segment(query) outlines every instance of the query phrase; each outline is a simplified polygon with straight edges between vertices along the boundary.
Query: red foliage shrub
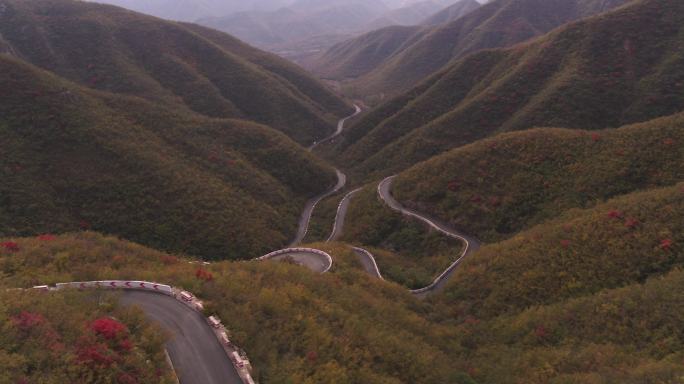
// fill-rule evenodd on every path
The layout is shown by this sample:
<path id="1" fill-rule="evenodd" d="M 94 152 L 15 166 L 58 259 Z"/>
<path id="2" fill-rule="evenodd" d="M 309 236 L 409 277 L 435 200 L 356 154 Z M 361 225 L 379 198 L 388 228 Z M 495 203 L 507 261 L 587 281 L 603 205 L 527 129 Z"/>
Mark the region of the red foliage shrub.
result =
<path id="1" fill-rule="evenodd" d="M 478 195 L 474 195 L 470 200 L 471 202 L 476 203 L 481 203 L 483 199 L 482 198 L 482 197 Z"/>
<path id="2" fill-rule="evenodd" d="M 673 244 L 674 244 L 673 240 L 669 239 L 662 239 L 660 243 L 660 248 L 666 250 L 670 250 Z"/>
<path id="3" fill-rule="evenodd" d="M 105 345 L 101 344 L 94 344 L 92 345 L 84 345 L 78 348 L 76 361 L 81 364 L 84 364 L 90 366 L 100 366 L 109 367 L 115 362 L 115 358 Z"/>
<path id="4" fill-rule="evenodd" d="M 198 279 L 206 281 L 212 281 L 213 279 L 213 275 L 208 271 L 201 268 L 200 268 L 196 271 L 195 275 Z"/>
<path id="5" fill-rule="evenodd" d="M 161 257 L 161 262 L 165 265 L 170 265 L 177 264 L 179 261 L 177 257 L 170 255 L 164 255 L 162 256 Z"/>
<path id="6" fill-rule="evenodd" d="M 4 248 L 5 249 L 10 252 L 18 252 L 20 249 L 19 245 L 15 242 L 10 241 L 6 242 L 0 243 L 0 247 Z"/>
<path id="7" fill-rule="evenodd" d="M 126 373 L 121 373 L 117 378 L 117 383 L 122 384 L 137 384 L 138 380 L 130 374 Z"/>
<path id="8" fill-rule="evenodd" d="M 675 140 L 671 138 L 666 138 L 668 139 L 663 140 L 663 144 L 667 146 L 671 146 L 675 144 Z"/>
<path id="9" fill-rule="evenodd" d="M 538 338 L 543 339 L 547 337 L 548 335 L 548 330 L 542 325 L 538 325 L 534 331 L 535 336 Z"/>
<path id="10" fill-rule="evenodd" d="M 617 210 L 613 210 L 608 213 L 608 217 L 613 219 L 622 218 L 622 216 L 623 216 L 621 212 Z"/>
<path id="11" fill-rule="evenodd" d="M 25 331 L 36 327 L 45 323 L 46 319 L 40 314 L 23 311 L 20 314 L 11 318 L 13 324 L 18 328 Z"/>
<path id="12" fill-rule="evenodd" d="M 306 356 L 307 360 L 311 362 L 315 362 L 318 358 L 318 354 L 314 351 L 309 351 Z"/>
<path id="13" fill-rule="evenodd" d="M 85 220 L 81 220 L 79 223 L 79 228 L 82 230 L 87 230 L 91 228 L 91 226 L 89 222 Z"/>
<path id="14" fill-rule="evenodd" d="M 599 142 L 601 139 L 601 135 L 597 133 L 592 133 L 591 138 L 593 142 Z"/>
<path id="15" fill-rule="evenodd" d="M 98 335 L 103 337 L 108 340 L 114 339 L 122 335 L 127 335 L 127 329 L 125 325 L 115 320 L 110 318 L 105 317 L 93 321 L 90 325 L 90 329 Z"/>
<path id="16" fill-rule="evenodd" d="M 37 238 L 42 241 L 52 241 L 56 239 L 56 236 L 55 236 L 51 234 L 41 234 L 43 235 L 39 235 Z"/>
<path id="17" fill-rule="evenodd" d="M 639 225 L 639 221 L 637 219 L 631 218 L 627 218 L 625 221 L 625 225 L 626 227 L 631 229 L 635 228 Z"/>
<path id="18" fill-rule="evenodd" d="M 454 180 L 454 181 L 449 182 L 447 187 L 449 191 L 455 192 L 459 190 L 461 186 L 461 184 L 457 181 Z"/>
<path id="19" fill-rule="evenodd" d="M 118 349 L 122 351 L 126 351 L 127 352 L 133 349 L 133 343 L 128 339 L 123 339 L 118 345 Z"/>
<path id="20" fill-rule="evenodd" d="M 570 246 L 571 242 L 570 240 L 561 240 L 560 243 L 563 248 L 568 248 Z"/>

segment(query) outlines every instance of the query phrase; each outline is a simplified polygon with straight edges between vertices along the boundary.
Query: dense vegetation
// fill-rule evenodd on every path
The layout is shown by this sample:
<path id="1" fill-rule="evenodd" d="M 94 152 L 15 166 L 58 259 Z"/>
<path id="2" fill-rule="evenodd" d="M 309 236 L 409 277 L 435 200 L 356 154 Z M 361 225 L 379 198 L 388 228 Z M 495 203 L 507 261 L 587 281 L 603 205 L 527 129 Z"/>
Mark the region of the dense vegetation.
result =
<path id="1" fill-rule="evenodd" d="M 676 186 L 625 195 L 585 210 L 569 210 L 555 219 L 521 233 L 508 240 L 484 247 L 457 271 L 441 300 L 451 303 L 450 308 L 458 317 L 469 316 L 486 318 L 519 311 L 532 305 L 557 303 L 567 299 L 596 293 L 603 289 L 644 282 L 650 277 L 663 275 L 684 264 L 684 235 L 680 229 L 684 226 L 684 183 Z"/>
<path id="2" fill-rule="evenodd" d="M 425 302 L 415 300 L 401 287 L 371 278 L 359 269 L 355 255 L 343 244 L 313 244 L 333 254 L 335 261 L 333 272 L 320 276 L 290 264 L 217 262 L 208 267 L 212 280 L 196 278 L 196 267 L 170 255 L 93 233 L 29 239 L 2 239 L 0 286 L 29 286 L 41 283 L 111 277 L 165 281 L 194 291 L 207 301 L 207 311 L 220 313 L 232 331 L 232 337 L 249 352 L 263 382 L 276 383 L 300 382 L 312 384 L 350 382 L 396 383 L 536 383 L 675 383 L 684 374 L 681 323 L 684 319 L 684 298 L 680 288 L 684 274 L 677 268 L 682 262 L 681 214 L 684 185 L 626 196 L 589 210 L 573 212 L 502 243 L 488 246 L 466 262 L 444 294 Z M 638 218 L 638 227 L 625 227 L 627 218 Z M 532 272 L 523 274 L 523 265 Z"/>
<path id="3" fill-rule="evenodd" d="M 213 117 L 241 118 L 266 124 L 285 133 L 298 142 L 308 144 L 332 131 L 337 116 L 348 112 L 348 106 L 300 69 L 275 56 L 258 51 L 228 36 L 198 27 L 165 21 L 111 6 L 71 0 L 5 0 L 0 20 L 0 33 L 7 51 L 33 64 L 73 81 L 95 89 L 128 95 L 135 95 L 179 109 L 188 109 Z"/>
<path id="4" fill-rule="evenodd" d="M 6 235 L 28 235 L 46 232 L 62 232 L 88 228 L 115 234 L 158 248 L 213 258 L 241 258 L 257 256 L 287 243 L 295 231 L 298 216 L 306 198 L 325 189 L 335 181 L 334 172 L 288 138 L 269 128 L 244 121 L 209 119 L 193 113 L 172 109 L 130 96 L 120 96 L 83 88 L 11 57 L 0 55 L 0 89 L 13 92 L 0 92 L 0 143 L 4 154 L 0 159 L 0 233 Z"/>
<path id="5" fill-rule="evenodd" d="M 542 35 L 563 24 L 605 11 L 626 3 L 631 0 L 497 0 L 478 8 L 473 0 L 469 6 L 465 0 L 451 7 L 462 17 L 449 20 L 449 9 L 435 17 L 447 23 L 430 26 L 436 22 L 427 21 L 428 26 L 405 29 L 395 28 L 372 32 L 334 45 L 316 60 L 313 67 L 314 71 L 330 78 L 341 80 L 352 77 L 345 88 L 356 97 L 367 97 L 375 95 L 395 94 L 409 89 L 453 60 L 483 49 L 511 46 L 536 36 Z"/>
<path id="6" fill-rule="evenodd" d="M 0 247 L 0 287 L 27 287 L 35 284 L 110 278 L 139 279 L 166 282 L 189 289 L 206 301 L 208 312 L 218 312 L 231 331 L 233 340 L 248 351 L 262 383 L 281 383 L 332 384 L 357 382 L 386 384 L 451 382 L 470 384 L 456 379 L 461 373 L 453 367 L 441 337 L 450 334 L 449 329 L 429 322 L 420 312 L 427 311 L 426 305 L 415 301 L 402 287 L 373 280 L 356 266 L 357 260 L 348 248 L 338 245 L 317 245 L 335 255 L 334 273 L 318 275 L 285 263 L 248 263 L 222 262 L 206 267 L 213 279 L 209 280 L 196 278 L 197 266 L 184 262 L 176 257 L 113 238 L 91 233 L 81 233 L 57 237 L 48 241 L 33 238 L 0 240 L 15 243 L 12 251 Z"/>
<path id="7" fill-rule="evenodd" d="M 412 289 L 422 288 L 428 285 L 457 258 L 461 251 L 461 243 L 445 236 L 412 219 L 407 218 L 385 206 L 377 196 L 376 185 L 370 185 L 355 195 L 350 203 L 345 224 L 342 240 L 367 248 L 375 257 L 383 277 Z"/>
<path id="8" fill-rule="evenodd" d="M 6 285 L 1 284 L 0 304 L 0 383 L 100 383 L 141 384 L 174 383 L 163 349 L 165 337 L 161 331 L 147 323 L 139 310 L 120 307 L 113 296 L 99 294 L 71 292 L 5 291 Z"/>
<path id="9" fill-rule="evenodd" d="M 418 165 L 401 174 L 394 184 L 394 195 L 406 205 L 441 218 L 486 241 L 496 241 L 557 216 L 568 209 L 589 207 L 614 196 L 653 187 L 672 185 L 682 180 L 684 175 L 684 114 L 677 115 L 617 129 L 590 132 L 586 131 L 547 128 L 504 134 L 450 151 Z"/>
<path id="10" fill-rule="evenodd" d="M 677 1 L 640 0 L 608 13 L 568 25 L 528 44 L 506 49 L 483 51 L 457 61 L 415 89 L 370 113 L 347 131 L 343 160 L 355 164 L 357 173 L 368 175 L 388 174 L 445 151 L 477 140 L 497 132 L 544 126 L 591 129 L 614 127 L 676 113 L 684 107 L 684 69 L 681 45 L 684 38 L 684 3 Z"/>

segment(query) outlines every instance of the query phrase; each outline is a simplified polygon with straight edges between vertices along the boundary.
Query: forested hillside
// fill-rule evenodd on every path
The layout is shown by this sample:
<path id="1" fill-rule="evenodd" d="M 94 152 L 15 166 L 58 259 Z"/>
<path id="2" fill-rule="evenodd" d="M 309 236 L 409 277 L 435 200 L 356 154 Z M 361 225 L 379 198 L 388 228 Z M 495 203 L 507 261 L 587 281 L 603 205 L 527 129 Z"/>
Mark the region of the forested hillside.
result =
<path id="1" fill-rule="evenodd" d="M 65 78 L 94 89 L 141 97 L 176 108 L 188 109 L 212 117 L 247 119 L 266 124 L 285 133 L 300 143 L 308 144 L 332 131 L 335 121 L 349 110 L 348 106 L 318 82 L 288 62 L 245 45 L 227 36 L 197 27 L 165 21 L 111 6 L 66 0 L 5 0 L 0 19 L 0 34 L 6 45 L 5 51 Z"/>
<path id="2" fill-rule="evenodd" d="M 365 35 L 334 45 L 320 57 L 311 68 L 326 77 L 339 80 L 354 77 L 346 86 L 347 92 L 359 97 L 381 96 L 386 94 L 393 95 L 407 90 L 445 66 L 451 61 L 480 50 L 501 47 L 507 47 L 546 33 L 566 23 L 606 11 L 631 1 L 630 0 L 497 0 L 489 3 L 445 24 L 412 29 L 412 33 L 407 35 L 404 30 L 394 36 L 389 29 L 383 33 L 388 41 L 395 41 L 393 49 L 387 49 L 370 55 L 366 52 L 373 52 L 373 45 L 368 44 L 369 37 Z M 355 47 L 355 51 L 348 48 Z"/>
<path id="3" fill-rule="evenodd" d="M 677 115 L 617 129 L 598 131 L 586 131 L 544 128 L 504 134 L 450 151 L 420 164 L 400 174 L 394 184 L 394 195 L 406 205 L 445 220 L 486 241 L 496 241 L 557 216 L 568 209 L 588 207 L 612 197 L 634 191 L 675 184 L 684 178 L 684 114 Z"/>
<path id="4" fill-rule="evenodd" d="M 27 235 L 90 228 L 119 235 L 157 248 L 212 258 L 239 258 L 252 257 L 286 244 L 294 234 L 298 216 L 305 199 L 335 183 L 333 171 L 285 136 L 267 127 L 239 120 L 219 120 L 149 102 L 143 99 L 87 89 L 6 55 L 0 56 L 0 104 L 0 143 L 4 154 L 0 159 L 0 233 L 6 235 Z"/>
<path id="5" fill-rule="evenodd" d="M 613 382 L 636 384 L 651 383 L 674 383 L 684 374 L 681 324 L 684 315 L 681 263 L 681 202 L 681 186 L 621 198 L 590 210 L 577 212 L 502 243 L 485 248 L 465 265 L 445 293 L 425 302 L 416 301 L 402 287 L 378 281 L 360 271 L 354 255 L 344 245 L 314 245 L 331 253 L 336 261 L 332 273 L 319 276 L 299 267 L 281 263 L 216 263 L 204 268 L 211 280 L 196 278 L 198 267 L 172 256 L 108 237 L 87 233 L 40 239 L 2 239 L 13 244 L 13 250 L 0 249 L 1 286 L 14 287 L 61 281 L 106 278 L 140 279 L 171 282 L 197 293 L 206 303 L 207 313 L 218 313 L 232 332 L 232 338 L 247 350 L 262 382 L 328 384 L 343 382 L 483 384 Z M 641 220 L 639 228 L 627 228 L 609 213 L 616 209 Z M 530 273 L 520 273 L 524 265 L 530 268 Z"/>
<path id="6" fill-rule="evenodd" d="M 483 51 L 459 60 L 409 92 L 388 102 L 371 112 L 345 132 L 342 161 L 354 165 L 358 174 L 376 176 L 397 171 L 449 149 L 466 144 L 499 132 L 546 126 L 589 129 L 616 127 L 678 112 L 684 107 L 684 69 L 681 45 L 684 38 L 684 3 L 677 1 L 642 0 L 612 12 L 563 27 L 531 43 L 508 49 Z"/>

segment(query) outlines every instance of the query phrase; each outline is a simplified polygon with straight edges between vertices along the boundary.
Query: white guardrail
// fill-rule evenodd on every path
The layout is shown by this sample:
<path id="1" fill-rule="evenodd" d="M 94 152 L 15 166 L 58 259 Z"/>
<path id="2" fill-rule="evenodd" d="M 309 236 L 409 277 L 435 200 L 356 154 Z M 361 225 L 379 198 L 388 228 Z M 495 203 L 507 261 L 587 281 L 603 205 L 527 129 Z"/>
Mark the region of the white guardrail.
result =
<path id="1" fill-rule="evenodd" d="M 59 283 L 52 287 L 46 285 L 34 286 L 33 289 L 46 291 L 70 289 L 125 289 L 142 290 L 167 295 L 175 298 L 182 303 L 196 311 L 201 313 L 204 308 L 203 302 L 191 293 L 171 286 L 153 282 L 141 281 L 115 280 Z M 229 337 L 229 332 L 225 327 L 217 316 L 212 316 L 204 319 L 207 323 L 214 331 L 216 337 L 234 366 L 244 384 L 256 384 L 252 376 L 252 368 L 251 364 L 243 350 L 232 343 Z"/>
<path id="2" fill-rule="evenodd" d="M 331 269 L 333 264 L 333 260 L 331 256 L 327 253 L 323 251 L 317 249 L 307 248 L 285 248 L 287 249 L 278 250 L 257 258 L 256 260 L 261 261 L 267 260 L 272 258 L 286 254 L 295 253 L 310 253 L 318 255 L 323 257 L 327 260 L 328 264 L 327 268 L 320 273 L 326 273 Z"/>

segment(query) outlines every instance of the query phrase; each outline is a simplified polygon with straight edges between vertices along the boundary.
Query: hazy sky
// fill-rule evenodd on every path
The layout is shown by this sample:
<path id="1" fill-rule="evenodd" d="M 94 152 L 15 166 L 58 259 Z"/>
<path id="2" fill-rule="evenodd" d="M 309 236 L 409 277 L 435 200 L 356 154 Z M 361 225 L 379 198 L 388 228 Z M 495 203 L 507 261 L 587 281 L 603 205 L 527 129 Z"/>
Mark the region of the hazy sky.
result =
<path id="1" fill-rule="evenodd" d="M 220 17 L 237 12 L 253 10 L 274 10 L 281 7 L 290 5 L 298 1 L 314 2 L 323 4 L 339 2 L 342 0 L 89 0 L 98 2 L 111 4 L 160 17 L 174 20 L 191 21 L 207 17 Z M 391 8 L 397 8 L 426 0 L 380 0 Z"/>

